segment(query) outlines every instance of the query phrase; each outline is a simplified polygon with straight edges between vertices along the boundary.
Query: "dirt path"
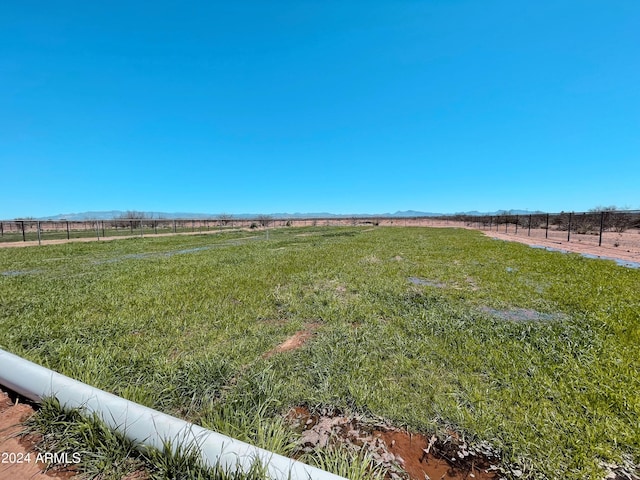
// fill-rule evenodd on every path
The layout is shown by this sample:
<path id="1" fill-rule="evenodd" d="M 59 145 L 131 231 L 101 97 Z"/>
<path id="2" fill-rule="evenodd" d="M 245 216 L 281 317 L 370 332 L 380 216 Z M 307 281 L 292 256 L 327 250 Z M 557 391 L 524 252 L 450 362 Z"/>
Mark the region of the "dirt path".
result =
<path id="1" fill-rule="evenodd" d="M 602 246 L 598 246 L 598 236 L 572 233 L 570 242 L 566 240 L 566 232 L 550 231 L 548 239 L 544 229 L 521 230 L 519 234 L 515 234 L 514 229 L 507 233 L 480 229 L 467 225 L 463 222 L 429 220 L 418 226 L 438 228 L 462 228 L 470 230 L 479 230 L 489 237 L 507 241 L 511 241 L 531 245 L 577 253 L 598 258 L 623 261 L 633 263 L 640 263 L 640 231 L 634 230 L 618 233 L 606 232 L 607 238 L 603 242 Z M 617 242 L 619 246 L 613 246 Z M 610 237 L 615 236 L 615 240 Z"/>
<path id="2" fill-rule="evenodd" d="M 484 231 L 485 235 L 494 238 L 507 241 L 512 241 L 525 244 L 563 250 L 604 259 L 615 259 L 633 263 L 640 263 L 640 249 L 630 248 L 622 249 L 611 246 L 600 246 L 577 242 L 573 241 L 569 242 L 556 239 L 548 239 L 536 237 L 520 236 L 518 235 Z"/>
<path id="3" fill-rule="evenodd" d="M 161 233 L 157 234 L 145 233 L 143 236 L 139 235 L 110 236 L 97 238 L 95 237 L 88 237 L 65 239 L 43 240 L 40 243 L 36 240 L 23 242 L 24 241 L 10 242 L 0 242 L 0 248 L 21 247 L 44 245 L 53 245 L 78 242 L 83 243 L 101 241 L 110 241 L 122 239 L 157 237 L 164 237 L 180 235 L 193 235 L 216 234 L 223 232 L 249 230 L 246 228 L 238 228 L 233 229 L 210 231 L 180 232 L 181 233 Z"/>

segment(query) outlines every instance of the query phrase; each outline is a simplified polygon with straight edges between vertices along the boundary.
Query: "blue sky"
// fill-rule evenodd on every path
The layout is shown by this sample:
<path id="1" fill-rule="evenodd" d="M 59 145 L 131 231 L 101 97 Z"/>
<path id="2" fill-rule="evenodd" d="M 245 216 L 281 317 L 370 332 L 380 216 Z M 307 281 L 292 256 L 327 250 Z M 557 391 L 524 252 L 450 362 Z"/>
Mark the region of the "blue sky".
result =
<path id="1" fill-rule="evenodd" d="M 24 2 L 4 2 L 0 9 L 0 219 L 113 209 L 203 213 L 288 212 L 379 213 L 410 209 L 440 212 L 509 209 L 580 211 L 604 204 L 640 208 L 640 1 L 550 0 L 299 1 L 87 2 Z"/>

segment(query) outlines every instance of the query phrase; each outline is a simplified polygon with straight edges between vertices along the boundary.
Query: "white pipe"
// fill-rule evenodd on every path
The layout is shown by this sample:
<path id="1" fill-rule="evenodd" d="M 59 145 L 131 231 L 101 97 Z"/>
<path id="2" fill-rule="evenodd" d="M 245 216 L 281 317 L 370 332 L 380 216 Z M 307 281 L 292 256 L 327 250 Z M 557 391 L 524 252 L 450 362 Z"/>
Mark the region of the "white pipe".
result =
<path id="1" fill-rule="evenodd" d="M 248 472 L 254 462 L 259 461 L 267 470 L 268 477 L 275 480 L 347 480 L 339 476 L 209 430 L 199 426 L 135 403 L 70 378 L 0 349 L 0 383 L 36 403 L 47 397 L 55 397 L 64 408 L 72 409 L 79 408 L 90 414 L 95 413 L 111 428 L 121 433 L 135 443 L 163 450 L 165 441 L 169 441 L 172 449 L 190 449 L 199 454 L 204 464 L 210 467 L 218 465 L 230 471 Z"/>

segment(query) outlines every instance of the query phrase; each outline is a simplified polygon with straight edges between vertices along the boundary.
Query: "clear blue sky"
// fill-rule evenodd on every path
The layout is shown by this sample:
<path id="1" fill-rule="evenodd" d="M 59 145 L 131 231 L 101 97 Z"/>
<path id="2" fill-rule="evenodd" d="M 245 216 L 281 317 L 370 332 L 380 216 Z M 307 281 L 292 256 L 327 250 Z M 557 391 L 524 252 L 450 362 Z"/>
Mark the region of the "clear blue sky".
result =
<path id="1" fill-rule="evenodd" d="M 382 213 L 408 209 L 443 212 L 507 209 L 580 210 L 611 204 L 640 209 L 640 0 L 600 0 L 246 1 L 139 2 L 131 1 L 27 1 L 3 2 L 0 14 L 0 218 L 119 209 L 213 213 L 280 212 Z"/>

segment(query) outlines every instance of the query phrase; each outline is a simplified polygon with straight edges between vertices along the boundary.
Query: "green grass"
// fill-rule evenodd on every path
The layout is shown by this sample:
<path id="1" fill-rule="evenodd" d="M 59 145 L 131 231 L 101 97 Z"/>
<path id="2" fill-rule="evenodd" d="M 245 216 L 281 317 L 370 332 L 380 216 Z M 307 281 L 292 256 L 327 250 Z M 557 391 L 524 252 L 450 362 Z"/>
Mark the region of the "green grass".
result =
<path id="1" fill-rule="evenodd" d="M 124 477 L 145 478 L 152 480 L 267 480 L 266 471 L 259 462 L 254 463 L 249 472 L 233 472 L 219 465 L 209 468 L 204 465 L 194 450 L 185 450 L 179 446 L 174 449 L 170 442 L 165 442 L 162 451 L 154 448 L 139 449 L 122 435 L 107 428 L 102 421 L 95 416 L 87 417 L 79 410 L 63 410 L 55 399 L 47 399 L 43 404 L 37 415 L 32 416 L 27 423 L 26 433 L 48 432 L 37 446 L 42 453 L 53 452 L 67 453 L 74 467 L 81 470 L 80 477 L 85 479 L 118 480 Z"/>
<path id="2" fill-rule="evenodd" d="M 0 250 L 0 277 L 0 347 L 73 377 L 127 398 L 290 455 L 294 440 L 281 423 L 281 416 L 291 405 L 328 405 L 385 418 L 416 431 L 441 432 L 452 426 L 471 441 L 489 441 L 503 452 L 505 462 L 520 465 L 528 478 L 601 479 L 600 461 L 616 462 L 629 454 L 640 463 L 640 271 L 623 268 L 615 264 L 488 239 L 478 232 L 451 229 L 321 227 L 271 230 L 268 241 L 264 232 L 226 232 L 213 236 L 149 238 Z M 321 325 L 312 341 L 299 350 L 264 357 L 265 353 L 310 322 Z M 493 313 L 525 308 L 539 313 L 544 320 L 508 320 Z M 413 285 L 408 277 L 417 277 L 441 286 Z"/>

